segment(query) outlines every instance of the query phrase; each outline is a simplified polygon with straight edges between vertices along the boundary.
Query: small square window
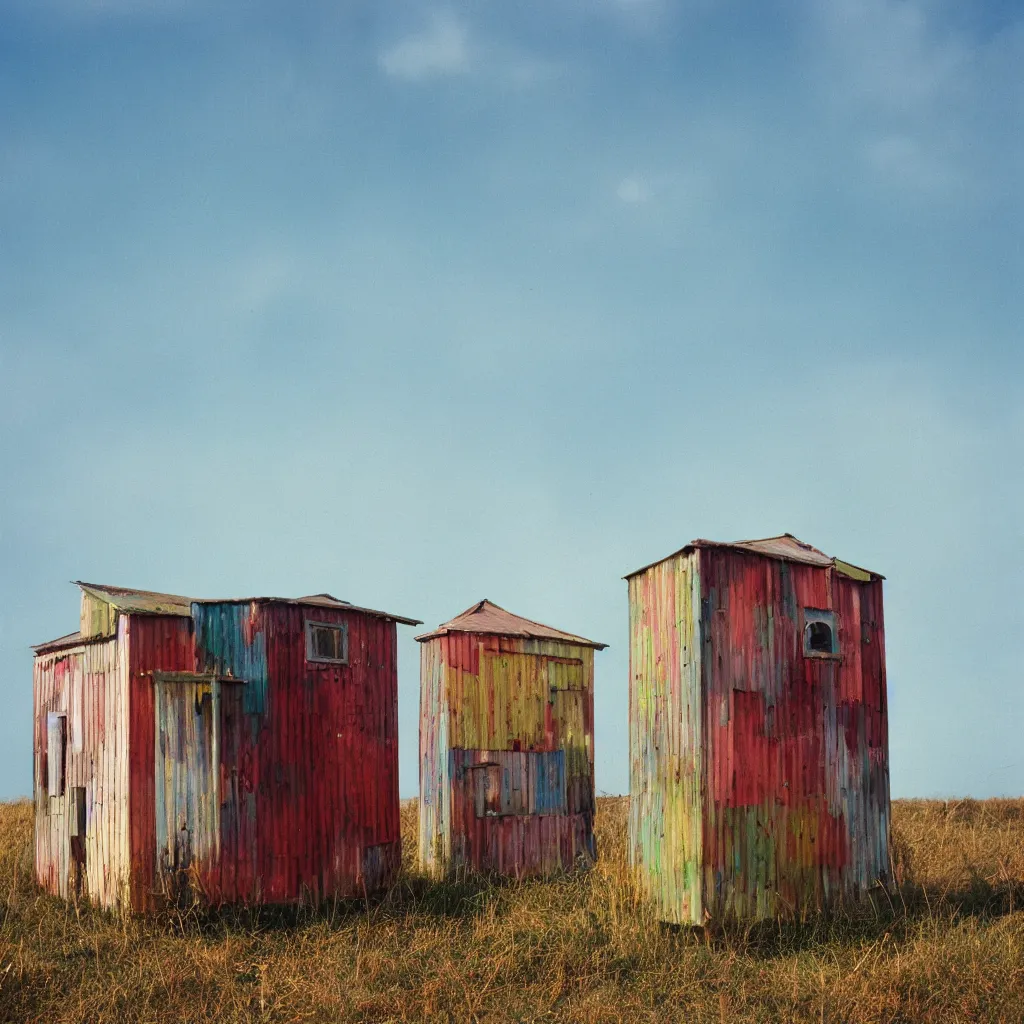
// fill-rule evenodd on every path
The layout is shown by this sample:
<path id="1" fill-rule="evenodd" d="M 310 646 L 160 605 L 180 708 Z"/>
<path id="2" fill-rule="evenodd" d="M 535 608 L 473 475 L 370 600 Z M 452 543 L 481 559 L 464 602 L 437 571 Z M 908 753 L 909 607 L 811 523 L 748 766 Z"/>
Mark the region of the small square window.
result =
<path id="1" fill-rule="evenodd" d="M 839 657 L 839 645 L 834 612 L 826 610 L 808 608 L 803 610 L 803 655 L 807 657 L 834 659 Z"/>
<path id="2" fill-rule="evenodd" d="M 311 621 L 307 619 L 305 623 L 306 639 L 306 656 L 308 661 L 321 663 L 348 664 L 348 631 L 346 625 Z"/>

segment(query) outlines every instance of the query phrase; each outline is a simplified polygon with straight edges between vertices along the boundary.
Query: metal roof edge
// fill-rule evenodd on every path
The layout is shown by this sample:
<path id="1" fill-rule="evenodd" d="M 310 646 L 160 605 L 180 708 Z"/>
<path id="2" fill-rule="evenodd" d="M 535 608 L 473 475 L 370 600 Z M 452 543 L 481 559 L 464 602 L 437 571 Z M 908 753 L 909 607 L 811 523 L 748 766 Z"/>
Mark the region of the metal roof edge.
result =
<path id="1" fill-rule="evenodd" d="M 116 640 L 115 635 L 83 637 L 79 632 L 74 632 L 58 638 L 35 645 L 29 645 L 36 655 L 48 653 L 55 650 L 108 642 Z"/>
<path id="2" fill-rule="evenodd" d="M 573 643 L 579 646 L 585 646 L 600 650 L 606 649 L 608 645 L 585 638 L 511 612 L 487 598 L 475 602 L 462 612 L 427 633 L 414 637 L 418 642 L 453 633 L 457 633 L 539 640 L 553 642 Z M 463 629 L 454 624 L 464 617 L 481 611 L 487 605 L 519 622 L 560 635 L 556 636 L 536 635 L 521 629 Z"/>
<path id="3" fill-rule="evenodd" d="M 424 621 L 381 610 L 360 606 L 325 595 L 310 595 L 304 598 L 290 598 L 270 596 L 258 596 L 231 598 L 194 598 L 190 603 L 203 605 L 261 603 L 270 604 L 283 604 L 323 610 L 350 611 L 381 618 L 412 626 L 422 625 Z M 330 600 L 336 602 L 335 606 L 316 602 L 316 597 L 326 597 Z"/>
<path id="4" fill-rule="evenodd" d="M 106 585 L 92 584 L 77 579 L 71 582 L 88 593 L 102 600 L 107 599 L 120 614 L 161 616 L 165 615 L 186 618 L 191 615 L 191 606 L 195 604 L 242 604 L 255 602 L 276 603 L 323 608 L 335 607 L 339 610 L 348 610 L 381 618 L 412 626 L 423 625 L 421 620 L 381 610 L 355 605 L 326 593 L 293 598 L 270 596 L 251 596 L 231 598 L 201 598 Z M 188 607 L 188 612 L 170 608 L 120 608 L 117 603 L 119 598 L 129 604 L 131 593 L 158 599 L 163 598 Z"/>
<path id="5" fill-rule="evenodd" d="M 679 549 L 667 555 L 650 562 L 633 571 L 628 573 L 620 578 L 627 580 L 655 566 L 693 550 L 704 542 L 696 541 L 692 541 Z"/>
<path id="6" fill-rule="evenodd" d="M 720 548 L 733 549 L 751 555 L 782 561 L 796 561 L 775 553 L 754 550 L 743 545 L 757 542 L 755 541 L 719 542 L 698 538 L 675 551 L 651 562 L 621 577 L 624 580 L 628 580 L 664 562 L 699 548 Z M 786 533 L 758 539 L 760 540 L 776 540 L 788 537 L 831 560 L 835 568 L 837 562 L 841 562 L 878 580 L 886 580 L 885 576 L 873 570 L 870 570 L 834 556 L 830 556 L 801 541 L 792 534 Z"/>
<path id="7" fill-rule="evenodd" d="M 523 639 L 551 643 L 561 643 L 601 650 L 607 649 L 610 645 L 570 634 L 566 634 L 562 637 L 538 636 L 523 632 L 473 630 L 453 628 L 447 626 L 413 637 L 416 641 L 422 643 L 445 635 L 458 634 L 482 636 L 506 637 L 514 639 Z"/>

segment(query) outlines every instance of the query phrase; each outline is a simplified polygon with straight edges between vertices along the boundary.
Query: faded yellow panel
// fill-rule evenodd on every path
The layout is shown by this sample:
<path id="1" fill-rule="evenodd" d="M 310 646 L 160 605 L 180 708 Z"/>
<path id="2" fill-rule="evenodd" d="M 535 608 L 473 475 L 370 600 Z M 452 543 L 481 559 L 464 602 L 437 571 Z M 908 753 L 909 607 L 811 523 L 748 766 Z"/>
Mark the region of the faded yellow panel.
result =
<path id="1" fill-rule="evenodd" d="M 89 638 L 114 636 L 116 632 L 117 610 L 113 605 L 90 593 L 83 590 L 81 598 L 80 625 L 81 636 Z"/>
<path id="2" fill-rule="evenodd" d="M 559 659 L 547 661 L 548 684 L 550 690 L 582 690 L 585 686 L 584 665 L 582 659 Z"/>
<path id="3" fill-rule="evenodd" d="M 568 777 L 589 775 L 591 771 L 588 738 L 585 730 L 584 705 L 587 695 L 581 690 L 563 690 L 552 694 L 553 716 L 558 725 L 559 745 L 566 753 L 566 772 Z"/>
<path id="4" fill-rule="evenodd" d="M 582 752 L 577 756 L 567 749 L 569 758 L 587 758 L 583 723 L 583 700 L 588 699 L 592 676 L 592 652 L 569 648 L 548 656 L 539 652 L 481 652 L 479 677 L 448 666 L 446 673 L 450 712 L 449 740 L 452 746 L 468 749 L 511 750 L 518 744 L 522 749 L 544 749 L 548 742 L 547 725 L 549 705 L 557 736 L 572 736 L 569 746 Z M 569 774 L 586 774 L 581 762 L 579 771 Z M 563 713 L 570 717 L 563 723 Z"/>

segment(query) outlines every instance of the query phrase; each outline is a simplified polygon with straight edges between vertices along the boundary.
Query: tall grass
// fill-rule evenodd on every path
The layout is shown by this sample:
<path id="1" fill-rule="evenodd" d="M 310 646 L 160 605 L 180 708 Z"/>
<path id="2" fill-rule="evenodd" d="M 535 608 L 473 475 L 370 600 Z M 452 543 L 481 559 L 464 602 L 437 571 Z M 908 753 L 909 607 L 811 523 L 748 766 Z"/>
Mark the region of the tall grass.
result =
<path id="1" fill-rule="evenodd" d="M 417 875 L 411 862 L 415 830 L 415 804 L 403 806 L 403 830 L 407 853 L 404 877 L 388 894 L 369 903 L 279 909 L 265 908 L 125 921 L 39 894 L 31 880 L 31 807 L 26 803 L 0 804 L 0 1022 L 369 1021 L 686 1021 L 887 1022 L 1024 1021 L 1024 801 L 897 802 L 894 806 L 894 849 L 901 885 L 892 895 L 856 913 L 802 925 L 768 925 L 701 933 L 663 928 L 633 891 L 625 861 L 625 799 L 599 800 L 598 839 L 601 858 L 594 871 L 547 881 L 489 885 L 472 878 L 435 884 Z"/>

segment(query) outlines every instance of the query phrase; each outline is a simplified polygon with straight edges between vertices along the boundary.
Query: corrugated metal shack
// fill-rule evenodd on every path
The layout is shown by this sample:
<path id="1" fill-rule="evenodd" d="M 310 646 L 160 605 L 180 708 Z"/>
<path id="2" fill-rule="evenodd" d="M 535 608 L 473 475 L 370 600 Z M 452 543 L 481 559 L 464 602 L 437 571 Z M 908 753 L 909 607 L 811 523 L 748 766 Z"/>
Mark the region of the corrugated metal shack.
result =
<path id="1" fill-rule="evenodd" d="M 421 866 L 436 876 L 458 868 L 517 876 L 549 874 L 594 859 L 593 655 L 607 646 L 522 618 L 484 600 L 430 633 L 417 637 L 421 644 L 420 784 L 419 855 Z"/>
<path id="2" fill-rule="evenodd" d="M 400 862 L 397 736 L 396 622 L 417 625 L 419 621 L 356 606 L 324 594 L 296 599 L 263 598 L 212 601 L 81 583 L 80 631 L 34 648 L 35 862 L 39 884 L 56 895 L 82 894 L 101 906 L 143 911 L 171 900 L 286 902 L 361 893 L 386 883 Z"/>
<path id="3" fill-rule="evenodd" d="M 890 814 L 882 577 L 829 556 L 789 535 L 725 545 L 700 539 L 629 576 L 630 654 L 631 860 L 665 920 L 686 925 L 727 918 L 752 920 L 810 912 L 859 895 L 888 875 Z"/>

